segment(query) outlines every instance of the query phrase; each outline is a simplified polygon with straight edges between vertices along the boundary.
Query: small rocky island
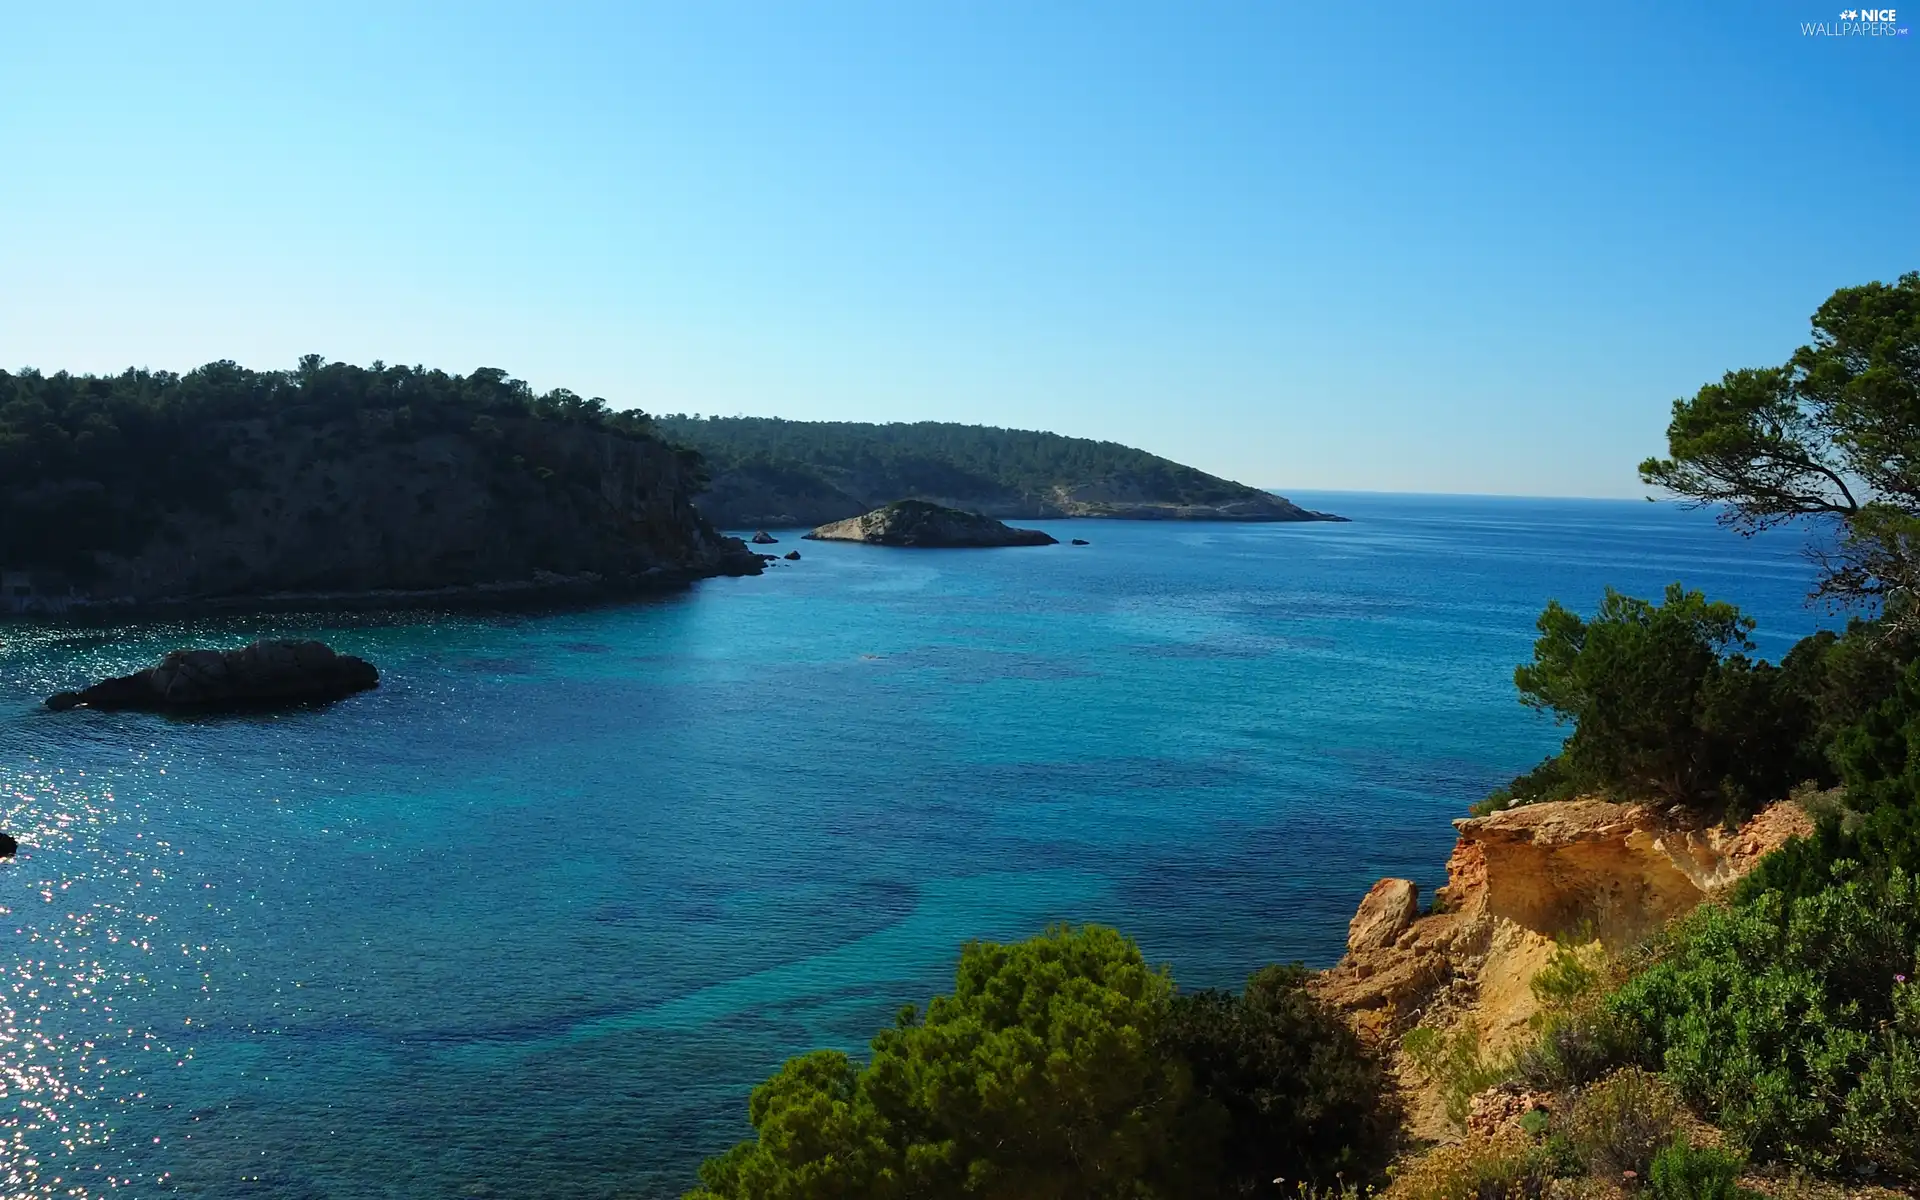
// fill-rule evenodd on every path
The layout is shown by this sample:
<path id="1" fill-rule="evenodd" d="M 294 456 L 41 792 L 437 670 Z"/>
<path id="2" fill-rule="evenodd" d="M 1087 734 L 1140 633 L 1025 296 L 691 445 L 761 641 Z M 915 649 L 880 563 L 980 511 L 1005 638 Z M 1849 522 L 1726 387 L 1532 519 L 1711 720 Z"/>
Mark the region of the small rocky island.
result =
<path id="1" fill-rule="evenodd" d="M 973 548 L 1056 544 L 1057 540 L 1043 531 L 1011 527 L 990 517 L 919 500 L 901 500 L 856 517 L 823 525 L 803 536 L 811 540 L 864 542 L 868 544 L 913 548 Z"/>
<path id="2" fill-rule="evenodd" d="M 80 691 L 56 693 L 44 703 L 56 712 L 85 707 L 105 710 L 178 711 L 213 711 L 325 703 L 378 686 L 378 669 L 362 658 L 340 654 L 319 641 L 262 641 L 233 650 L 172 650 L 153 668 L 98 683 Z"/>

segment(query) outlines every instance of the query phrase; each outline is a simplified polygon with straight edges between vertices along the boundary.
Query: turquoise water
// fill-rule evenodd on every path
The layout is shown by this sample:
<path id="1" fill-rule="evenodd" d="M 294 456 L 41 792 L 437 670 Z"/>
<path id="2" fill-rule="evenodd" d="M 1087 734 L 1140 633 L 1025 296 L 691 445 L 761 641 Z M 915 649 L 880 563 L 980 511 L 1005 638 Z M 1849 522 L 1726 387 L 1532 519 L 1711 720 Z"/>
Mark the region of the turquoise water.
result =
<path id="1" fill-rule="evenodd" d="M 1647 595 L 1677 577 L 1750 609 L 1770 656 L 1826 618 L 1801 606 L 1809 569 L 1784 535 L 1745 543 L 1696 516 L 1648 504 L 1300 495 L 1354 523 L 1254 526 L 1072 522 L 1049 527 L 1090 547 L 918 553 L 796 541 L 804 560 L 655 602 L 560 614 L 283 617 L 106 627 L 0 625 L 0 821 L 24 846 L 0 871 L 0 1194 L 217 1197 L 672 1196 L 688 1185 L 698 1160 L 742 1134 L 746 1091 L 788 1054 L 819 1045 L 857 1046 L 899 1006 L 939 988 L 963 939 L 1020 937 L 1059 919 L 1117 923 L 1188 985 L 1230 985 L 1271 960 L 1332 961 L 1357 898 L 1384 874 L 1438 883 L 1456 814 L 1555 745 L 1554 727 L 1516 704 L 1509 679 L 1547 597 L 1590 609 L 1605 582 Z M 47 692 L 143 665 L 174 644 L 316 634 L 383 667 L 383 688 L 321 711 L 195 720 L 36 709 Z"/>

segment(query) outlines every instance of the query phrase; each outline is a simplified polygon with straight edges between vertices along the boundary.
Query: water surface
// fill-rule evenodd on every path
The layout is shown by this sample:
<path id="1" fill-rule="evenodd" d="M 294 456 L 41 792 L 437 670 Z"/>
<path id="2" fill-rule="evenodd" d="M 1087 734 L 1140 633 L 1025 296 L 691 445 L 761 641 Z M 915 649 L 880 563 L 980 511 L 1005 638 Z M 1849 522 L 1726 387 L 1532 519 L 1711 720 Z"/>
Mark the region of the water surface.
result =
<path id="1" fill-rule="evenodd" d="M 1295 495 L 1354 523 L 1262 526 L 1073 522 L 1046 526 L 1092 546 L 925 553 L 796 541 L 804 559 L 653 602 L 550 615 L 285 616 L 169 624 L 0 626 L 0 821 L 24 846 L 0 871 L 0 1194 L 217 1197 L 673 1196 L 701 1159 L 743 1133 L 745 1092 L 789 1054 L 824 1044 L 856 1048 L 901 1005 L 941 988 L 962 940 L 1022 937 L 1058 920 L 1113 922 L 1189 986 L 1232 985 L 1268 961 L 1335 959 L 1356 900 L 1381 875 L 1439 883 L 1454 815 L 1553 748 L 1561 733 L 1516 703 L 1510 677 L 1550 596 L 1589 610 L 1606 583 L 1646 595 L 1679 578 L 1756 614 L 1769 656 L 1829 617 L 1802 607 L 1809 569 L 1786 536 L 1746 542 L 1669 507 L 1632 503 Z M 319 711 L 196 720 L 36 709 L 45 693 L 143 666 L 172 645 L 316 635 L 383 667 L 380 690 Z"/>

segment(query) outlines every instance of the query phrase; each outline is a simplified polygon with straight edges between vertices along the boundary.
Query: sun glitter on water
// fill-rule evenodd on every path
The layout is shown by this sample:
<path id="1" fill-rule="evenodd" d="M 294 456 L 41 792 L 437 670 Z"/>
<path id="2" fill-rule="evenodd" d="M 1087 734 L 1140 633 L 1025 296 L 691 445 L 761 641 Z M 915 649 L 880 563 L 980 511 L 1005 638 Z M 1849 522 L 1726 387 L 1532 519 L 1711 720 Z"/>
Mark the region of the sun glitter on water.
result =
<path id="1" fill-rule="evenodd" d="M 120 1190 L 137 1180 L 115 1170 L 106 1151 L 111 1141 L 112 1111 L 146 1100 L 138 1080 L 154 1068 L 135 1059 L 145 1055 L 183 1067 L 193 1056 L 183 1039 L 164 1036 L 145 1022 L 142 1002 L 155 985 L 153 932 L 159 917 L 114 898 L 165 884 L 171 847 L 135 828 L 127 839 L 109 782 L 32 764 L 4 779 L 6 802 L 0 820 L 22 843 L 14 860 L 5 864 L 0 921 L 13 950 L 0 997 L 0 1131 L 0 1185 L 7 1195 L 93 1196 Z M 97 872 L 115 877 L 107 888 L 92 887 Z M 45 873 L 46 863 L 69 864 L 58 874 Z M 181 955 L 191 960 L 196 953 L 183 945 Z"/>

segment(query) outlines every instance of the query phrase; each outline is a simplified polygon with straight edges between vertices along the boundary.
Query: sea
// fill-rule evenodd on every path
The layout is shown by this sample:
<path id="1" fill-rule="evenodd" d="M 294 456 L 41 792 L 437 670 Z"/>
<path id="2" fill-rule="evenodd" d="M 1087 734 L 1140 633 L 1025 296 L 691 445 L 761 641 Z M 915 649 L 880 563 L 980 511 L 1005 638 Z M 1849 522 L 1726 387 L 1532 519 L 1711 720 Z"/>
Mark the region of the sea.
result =
<path id="1" fill-rule="evenodd" d="M 858 1051 L 900 1008 L 945 990 L 965 941 L 1020 939 L 1060 921 L 1118 926 L 1185 988 L 1233 988 L 1264 963 L 1332 964 L 1357 900 L 1381 876 L 1436 886 L 1465 807 L 1553 751 L 1566 731 L 1520 704 L 1511 681 L 1547 600 L 1590 612 L 1607 586 L 1650 597 L 1674 580 L 1743 606 L 1765 658 L 1844 616 L 1806 605 L 1813 570 L 1792 533 L 1742 539 L 1699 513 L 1646 502 L 1292 493 L 1351 524 L 1043 522 L 1061 546 L 915 552 L 778 537 L 802 559 L 661 598 L 568 611 L 287 614 L 188 621 L 0 624 L 0 826 L 22 842 L 0 876 L 0 1194 L 9 1197 L 675 1197 L 694 1184 L 699 1161 L 747 1134 L 747 1093 L 788 1055 L 823 1046 Z M 189 719 L 41 709 L 46 694 L 143 667 L 173 646 L 236 644 L 258 637 L 316 637 L 379 664 L 381 688 L 322 709 Z"/>

